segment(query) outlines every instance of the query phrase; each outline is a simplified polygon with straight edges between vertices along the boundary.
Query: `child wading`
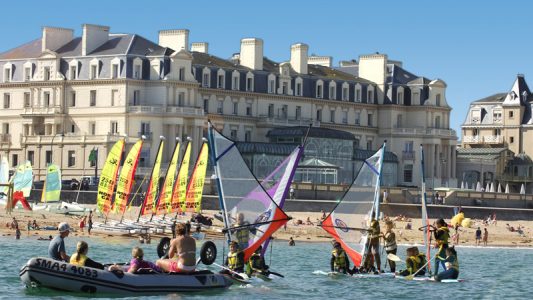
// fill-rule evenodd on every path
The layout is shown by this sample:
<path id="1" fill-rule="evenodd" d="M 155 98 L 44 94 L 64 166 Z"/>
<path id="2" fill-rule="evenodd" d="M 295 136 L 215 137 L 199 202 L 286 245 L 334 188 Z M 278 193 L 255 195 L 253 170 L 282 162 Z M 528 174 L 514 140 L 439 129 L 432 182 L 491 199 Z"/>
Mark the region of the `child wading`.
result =
<path id="1" fill-rule="evenodd" d="M 384 238 L 384 242 L 385 250 L 387 254 L 392 254 L 396 255 L 397 251 L 397 246 L 395 237 L 395 233 L 391 230 L 394 226 L 393 222 L 389 220 L 387 221 L 386 222 L 386 232 L 383 234 Z M 396 267 L 396 262 L 388 259 L 389 266 L 392 273 L 395 273 Z"/>

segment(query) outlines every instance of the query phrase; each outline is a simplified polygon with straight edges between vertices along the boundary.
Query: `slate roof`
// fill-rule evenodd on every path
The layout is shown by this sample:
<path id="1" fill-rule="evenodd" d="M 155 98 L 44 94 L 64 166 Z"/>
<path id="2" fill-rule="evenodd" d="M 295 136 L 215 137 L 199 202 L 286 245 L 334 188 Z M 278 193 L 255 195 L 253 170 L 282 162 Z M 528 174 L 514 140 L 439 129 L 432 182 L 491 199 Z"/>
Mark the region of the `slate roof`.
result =
<path id="1" fill-rule="evenodd" d="M 31 58 L 36 58 L 40 56 L 42 52 L 42 42 L 41 38 L 38 38 L 20 46 L 6 51 L 7 52 L 0 53 L 0 59 L 10 59 Z"/>
<path id="2" fill-rule="evenodd" d="M 320 127 L 311 127 L 309 133 L 309 137 L 322 138 L 338 139 L 347 140 L 356 140 L 353 134 L 343 131 Z M 304 126 L 297 126 L 293 127 L 285 127 L 275 128 L 267 132 L 267 137 L 293 137 L 295 136 L 300 137 L 304 137 L 308 130 L 308 127 Z"/>
<path id="3" fill-rule="evenodd" d="M 498 93 L 487 97 L 474 101 L 474 103 L 489 102 L 503 102 L 507 94 L 508 93 Z"/>

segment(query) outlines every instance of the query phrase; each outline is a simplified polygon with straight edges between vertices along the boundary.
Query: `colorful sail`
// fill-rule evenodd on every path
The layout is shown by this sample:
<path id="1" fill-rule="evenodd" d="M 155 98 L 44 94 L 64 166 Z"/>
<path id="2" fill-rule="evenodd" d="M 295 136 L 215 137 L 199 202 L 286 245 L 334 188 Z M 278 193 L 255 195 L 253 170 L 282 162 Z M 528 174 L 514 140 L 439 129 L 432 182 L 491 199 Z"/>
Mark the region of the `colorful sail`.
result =
<path id="1" fill-rule="evenodd" d="M 9 182 L 9 164 L 6 156 L 2 156 L 0 160 L 0 184 L 8 184 Z M 9 187 L 0 186 L 0 192 L 7 194 L 8 188 Z M 2 197 L 1 195 L 0 198 Z"/>
<path id="2" fill-rule="evenodd" d="M 114 205 L 114 209 L 115 213 L 124 213 L 127 205 L 133 184 L 138 162 L 140 155 L 141 150 L 143 143 L 143 139 L 140 139 L 134 144 L 126 157 L 119 176 L 118 180 L 116 193 Z"/>
<path id="3" fill-rule="evenodd" d="M 41 202 L 56 201 L 60 201 L 61 187 L 61 174 L 59 166 L 53 164 L 49 164 L 47 168 L 47 172 L 43 189 L 41 200 Z"/>
<path id="4" fill-rule="evenodd" d="M 385 145 L 374 154 L 374 155 L 364 161 L 357 175 L 349 188 L 333 210 L 322 223 L 321 227 L 330 234 L 340 243 L 350 258 L 353 262 L 355 266 L 359 267 L 366 252 L 367 230 L 369 227 L 372 214 L 378 215 L 379 211 L 379 182 L 382 166 L 382 162 L 385 149 Z"/>
<path id="5" fill-rule="evenodd" d="M 111 207 L 111 202 L 113 197 L 116 181 L 118 171 L 124 147 L 125 141 L 122 139 L 115 143 L 109 152 L 102 170 L 100 177 L 98 189 L 97 200 L 97 205 L 100 212 L 106 214 L 110 211 Z"/>
<path id="6" fill-rule="evenodd" d="M 245 260 L 277 230 L 290 219 L 279 207 L 252 173 L 235 145 L 234 141 L 230 140 L 214 129 L 211 123 L 209 123 L 209 144 L 212 152 L 211 156 L 216 172 L 218 191 L 221 208 L 223 212 L 224 225 L 228 240 L 236 240 L 245 254 Z"/>
<path id="7" fill-rule="evenodd" d="M 187 182 L 188 177 L 189 167 L 191 152 L 191 142 L 188 142 L 182 160 L 174 186 L 172 194 L 172 212 L 183 212 L 182 208 L 186 200 Z"/>
<path id="8" fill-rule="evenodd" d="M 424 171 L 425 166 L 423 146 L 421 144 L 420 148 L 421 158 L 421 172 L 422 176 L 421 177 L 422 182 L 421 183 L 421 209 L 422 211 L 421 215 L 422 227 L 424 242 L 424 248 L 427 260 L 429 262 L 427 267 L 430 271 L 431 252 L 430 254 L 431 244 L 431 225 L 429 219 L 428 220 L 427 207 L 426 185 L 425 180 L 425 169 Z"/>
<path id="9" fill-rule="evenodd" d="M 29 197 L 31 190 L 33 179 L 33 171 L 32 166 L 30 161 L 26 161 L 25 163 L 18 166 L 14 175 L 13 181 L 14 187 L 14 192 L 19 191 L 23 192 L 24 197 Z"/>
<path id="10" fill-rule="evenodd" d="M 186 196 L 186 200 L 183 205 L 181 209 L 188 212 L 195 212 L 199 213 L 201 210 L 201 203 L 203 192 L 208 161 L 208 144 L 204 142 L 200 151 L 192 174 L 187 187 Z"/>
<path id="11" fill-rule="evenodd" d="M 180 150 L 180 142 L 178 138 L 177 140 L 174 149 L 166 174 L 164 183 L 159 196 L 160 202 L 164 203 L 167 213 L 171 213 L 173 211 L 172 204 L 172 193 L 176 176 L 176 171 L 178 166 L 178 162 Z M 176 203 L 177 206 L 177 200 Z"/>
<path id="12" fill-rule="evenodd" d="M 157 197 L 159 192 L 160 171 L 163 154 L 164 144 L 164 140 L 161 140 L 159 145 L 158 150 L 152 171 L 151 176 L 149 183 L 147 192 L 145 197 L 145 201 L 153 205 L 147 206 L 156 213 L 160 210 L 164 211 L 167 205 L 163 202 L 160 202 L 160 198 Z"/>

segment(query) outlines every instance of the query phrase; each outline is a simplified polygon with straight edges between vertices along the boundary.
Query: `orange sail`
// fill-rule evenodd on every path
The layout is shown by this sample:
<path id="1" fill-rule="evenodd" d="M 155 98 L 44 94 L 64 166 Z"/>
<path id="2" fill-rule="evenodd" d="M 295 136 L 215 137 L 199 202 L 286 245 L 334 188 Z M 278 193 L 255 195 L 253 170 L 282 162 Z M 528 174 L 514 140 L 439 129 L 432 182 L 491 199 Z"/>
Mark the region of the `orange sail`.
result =
<path id="1" fill-rule="evenodd" d="M 177 212 L 175 211 L 183 212 L 182 208 L 186 200 L 186 196 L 187 182 L 189 166 L 191 151 L 191 144 L 192 143 L 188 142 L 180 167 L 174 186 L 172 194 L 172 199 L 171 212 Z"/>
<path id="2" fill-rule="evenodd" d="M 111 201 L 113 196 L 114 190 L 116 183 L 116 179 L 125 141 L 122 139 L 117 141 L 108 154 L 107 158 L 101 173 L 99 182 L 97 198 L 97 206 L 100 212 L 106 214 L 110 211 L 111 205 Z"/>
<path id="3" fill-rule="evenodd" d="M 116 194 L 114 208 L 114 213 L 124 213 L 127 205 L 133 183 L 136 170 L 143 142 L 143 140 L 141 139 L 135 143 L 130 151 L 127 156 L 122 167 L 118 181 Z"/>
<path id="4" fill-rule="evenodd" d="M 195 167 L 192 174 L 187 188 L 186 197 L 186 201 L 182 207 L 182 211 L 193 212 L 199 213 L 201 209 L 201 203 L 206 173 L 208 161 L 208 153 L 209 151 L 207 142 L 204 142 L 198 156 Z"/>

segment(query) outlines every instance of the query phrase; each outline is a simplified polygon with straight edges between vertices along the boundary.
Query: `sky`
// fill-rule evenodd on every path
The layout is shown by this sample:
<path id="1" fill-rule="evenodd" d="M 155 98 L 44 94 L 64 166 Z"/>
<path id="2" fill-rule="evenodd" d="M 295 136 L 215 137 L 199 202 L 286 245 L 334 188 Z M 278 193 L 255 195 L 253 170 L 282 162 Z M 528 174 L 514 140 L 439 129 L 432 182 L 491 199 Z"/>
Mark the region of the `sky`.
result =
<path id="1" fill-rule="evenodd" d="M 390 59 L 402 61 L 405 69 L 417 75 L 433 79 L 440 78 L 447 83 L 446 99 L 452 108 L 450 124 L 460 137 L 460 127 L 464 120 L 470 103 L 481 98 L 510 90 L 517 74 L 523 74 L 533 88 L 533 2 L 509 0 L 505 1 L 394 1 L 390 0 L 370 1 L 286 1 L 271 0 L 267 1 L 133 1 L 103 1 L 99 0 L 81 1 L 2 1 L 2 16 L 0 20 L 0 53 L 40 37 L 43 26 L 74 28 L 76 37 L 81 35 L 81 26 L 85 23 L 111 26 L 111 33 L 136 33 L 157 43 L 159 29 L 190 29 L 189 42 L 209 42 L 209 53 L 227 59 L 240 48 L 240 38 L 256 37 L 264 39 L 264 55 L 276 61 L 289 61 L 291 44 L 302 42 L 309 45 L 309 54 L 332 56 L 336 67 L 341 60 L 358 59 L 359 55 L 378 52 L 387 54 Z"/>

